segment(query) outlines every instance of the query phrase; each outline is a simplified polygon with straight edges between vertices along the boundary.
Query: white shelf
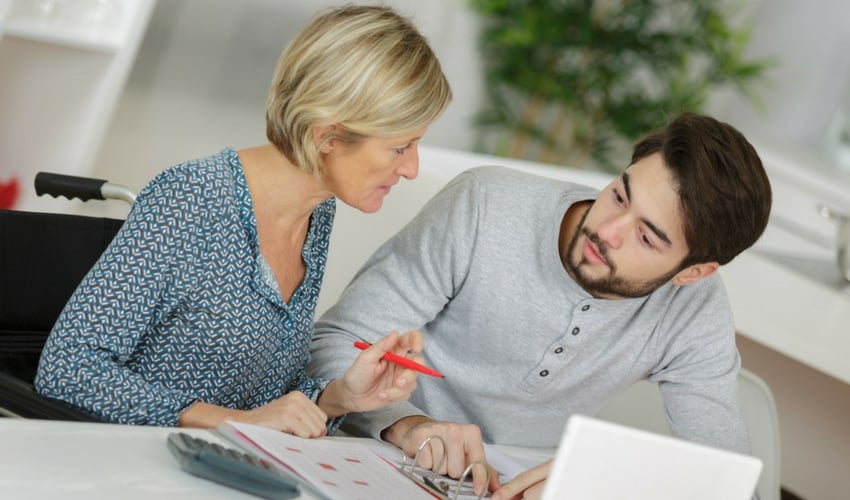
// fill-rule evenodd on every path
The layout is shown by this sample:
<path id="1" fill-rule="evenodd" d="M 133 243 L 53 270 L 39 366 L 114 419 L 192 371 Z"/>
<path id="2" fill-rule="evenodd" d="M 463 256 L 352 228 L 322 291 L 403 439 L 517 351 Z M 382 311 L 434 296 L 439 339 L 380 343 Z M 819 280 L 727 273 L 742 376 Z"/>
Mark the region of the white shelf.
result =
<path id="1" fill-rule="evenodd" d="M 114 38 L 76 32 L 72 30 L 62 29 L 24 22 L 16 22 L 3 27 L 2 31 L 3 37 L 14 37 L 66 47 L 99 52 L 113 52 L 121 48 L 121 41 Z"/>
<path id="2" fill-rule="evenodd" d="M 113 0 L 98 13 L 86 16 L 84 12 L 73 11 L 75 4 L 66 2 L 64 11 L 54 12 L 50 15 L 37 12 L 32 6 L 33 2 L 22 0 L 12 1 L 5 20 L 0 27 L 0 33 L 6 37 L 13 37 L 66 47 L 98 52 L 113 53 L 125 46 L 140 4 L 139 0 Z M 85 8 L 85 4 L 81 3 L 75 6 L 80 9 Z"/>
<path id="3" fill-rule="evenodd" d="M 4 175 L 16 175 L 25 188 L 22 192 L 15 209 L 37 211 L 73 212 L 73 203 L 37 197 L 31 187 L 36 171 L 49 171 L 75 175 L 88 175 L 130 71 L 156 0 L 110 0 L 110 11 L 92 14 L 83 10 L 99 0 L 56 0 L 56 9 L 40 9 L 46 0 L 15 0 L 10 6 L 7 0 L 0 0 L 0 9 L 5 1 L 8 8 L 5 19 L 0 15 L 0 80 L 0 168 Z"/>

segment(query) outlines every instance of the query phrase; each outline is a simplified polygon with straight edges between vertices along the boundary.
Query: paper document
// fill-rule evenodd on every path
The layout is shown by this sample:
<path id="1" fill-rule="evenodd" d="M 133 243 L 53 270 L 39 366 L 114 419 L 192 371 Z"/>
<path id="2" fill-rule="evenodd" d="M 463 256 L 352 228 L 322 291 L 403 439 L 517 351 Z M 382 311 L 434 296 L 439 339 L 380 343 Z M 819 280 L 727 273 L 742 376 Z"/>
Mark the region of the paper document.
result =
<path id="1" fill-rule="evenodd" d="M 436 498 L 454 498 L 457 490 L 459 500 L 469 500 L 478 498 L 473 491 L 471 477 L 459 485 L 458 481 L 420 469 L 412 470 L 410 458 L 405 462 L 401 450 L 369 440 L 354 440 L 327 438 L 306 439 L 256 425 L 228 422 L 217 429 L 220 434 L 244 449 L 266 459 L 301 479 L 304 487 L 320 498 L 347 500 L 396 498 L 432 500 Z M 515 475 L 537 464 L 516 459 L 488 446 L 486 452 L 491 465 L 499 471 L 501 483 L 512 479 Z"/>
<path id="2" fill-rule="evenodd" d="M 297 475 L 323 496 L 333 500 L 367 500 L 394 498 L 433 500 L 432 496 L 373 452 L 370 448 L 358 442 L 323 438 L 311 439 L 302 438 L 265 427 L 230 422 L 219 428 L 219 432 L 229 439 L 261 456 Z"/>

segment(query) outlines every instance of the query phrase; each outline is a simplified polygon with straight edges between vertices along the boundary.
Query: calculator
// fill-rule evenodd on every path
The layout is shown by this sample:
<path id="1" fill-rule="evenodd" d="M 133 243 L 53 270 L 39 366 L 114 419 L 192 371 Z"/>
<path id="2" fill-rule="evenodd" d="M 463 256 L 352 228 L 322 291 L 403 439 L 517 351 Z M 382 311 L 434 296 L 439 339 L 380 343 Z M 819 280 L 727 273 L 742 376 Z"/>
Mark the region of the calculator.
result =
<path id="1" fill-rule="evenodd" d="M 300 496 L 298 480 L 277 469 L 270 463 L 253 455 L 230 448 L 181 432 L 170 433 L 167 439 L 168 448 L 177 459 L 182 469 L 191 474 L 267 499 L 290 499 Z"/>

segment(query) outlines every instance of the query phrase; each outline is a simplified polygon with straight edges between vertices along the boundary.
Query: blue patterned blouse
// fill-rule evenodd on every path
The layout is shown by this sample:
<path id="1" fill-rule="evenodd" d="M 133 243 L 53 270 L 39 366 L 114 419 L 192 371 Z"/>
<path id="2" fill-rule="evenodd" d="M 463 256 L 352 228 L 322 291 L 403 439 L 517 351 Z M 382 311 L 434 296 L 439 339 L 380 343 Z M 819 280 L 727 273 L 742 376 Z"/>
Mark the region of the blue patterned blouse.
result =
<path id="1" fill-rule="evenodd" d="M 324 272 L 335 207 L 333 197 L 314 209 L 302 254 L 307 269 L 305 278 L 288 303 L 284 302 L 259 248 L 253 205 L 238 155 L 229 147 L 216 155 L 180 164 L 163 171 L 140 194 L 121 230 L 72 296 L 50 334 L 41 359 L 35 385 L 41 395 L 64 400 L 115 423 L 175 426 L 180 413 L 193 402 L 201 401 L 233 409 L 253 409 L 296 389 L 315 400 L 328 381 L 309 378 L 305 372 L 315 309 Z"/>

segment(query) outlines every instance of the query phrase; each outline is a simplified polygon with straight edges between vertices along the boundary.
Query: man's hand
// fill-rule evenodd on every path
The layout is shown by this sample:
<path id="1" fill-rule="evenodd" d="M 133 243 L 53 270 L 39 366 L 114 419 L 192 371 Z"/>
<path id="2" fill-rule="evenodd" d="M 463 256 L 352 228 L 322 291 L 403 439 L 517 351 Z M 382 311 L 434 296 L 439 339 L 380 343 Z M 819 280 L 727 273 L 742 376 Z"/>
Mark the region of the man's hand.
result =
<path id="1" fill-rule="evenodd" d="M 550 460 L 539 465 L 520 474 L 497 490 L 493 493 L 492 500 L 511 500 L 515 499 L 530 500 L 537 500 L 541 498 L 546 479 L 549 473 L 551 467 L 552 461 Z"/>
<path id="2" fill-rule="evenodd" d="M 438 440 L 433 440 L 420 453 L 417 466 L 454 478 L 459 478 L 469 464 L 479 461 L 487 463 L 480 430 L 476 425 L 434 421 L 425 416 L 411 416 L 398 421 L 384 431 L 382 437 L 402 449 L 407 456 L 414 457 L 421 443 L 431 436 L 439 436 L 444 440 L 447 448 L 444 453 L 445 459 L 441 463 L 442 446 Z M 472 468 L 473 485 L 476 495 L 488 487 L 491 491 L 499 487 L 498 475 L 494 470 L 490 469 L 490 483 L 485 485 L 486 473 L 484 468 L 477 466 Z"/>
<path id="3" fill-rule="evenodd" d="M 403 335 L 393 332 L 360 353 L 343 377 L 330 382 L 318 399 L 319 407 L 333 418 L 346 413 L 371 411 L 391 403 L 406 400 L 416 387 L 417 372 L 382 359 L 383 355 L 388 352 L 407 357 L 417 362 L 424 362 L 423 357 L 416 355 L 424 349 L 421 333 L 417 331 L 412 331 Z"/>

